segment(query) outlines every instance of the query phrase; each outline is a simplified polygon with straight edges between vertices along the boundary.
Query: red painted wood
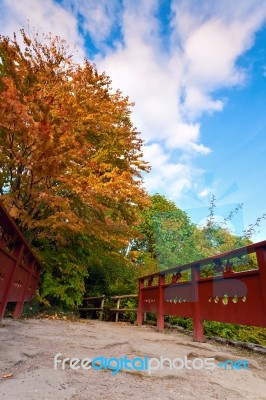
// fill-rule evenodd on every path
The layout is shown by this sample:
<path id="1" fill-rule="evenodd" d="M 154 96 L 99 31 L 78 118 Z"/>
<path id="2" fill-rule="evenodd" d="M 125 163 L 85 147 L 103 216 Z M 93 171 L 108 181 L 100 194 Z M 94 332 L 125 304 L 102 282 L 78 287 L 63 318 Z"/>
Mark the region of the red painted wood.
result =
<path id="1" fill-rule="evenodd" d="M 1 322 L 8 302 L 16 302 L 16 307 L 13 316 L 16 318 L 20 317 L 23 308 L 24 302 L 31 300 L 37 288 L 39 279 L 41 272 L 41 265 L 40 263 L 30 248 L 25 239 L 1 203 L 0 204 L 0 322 Z"/>
<path id="2" fill-rule="evenodd" d="M 140 279 L 139 282 L 138 302 L 138 306 L 137 321 L 138 326 L 141 326 L 143 322 L 143 311 L 141 305 L 143 302 L 143 292 L 142 290 L 144 286 L 144 281 Z"/>
<path id="3" fill-rule="evenodd" d="M 159 281 L 158 288 L 159 294 L 157 302 L 158 303 L 157 320 L 157 327 L 159 331 L 163 331 L 164 329 L 164 295 L 163 286 L 165 277 L 161 275 L 159 277 Z"/>
<path id="4" fill-rule="evenodd" d="M 266 327 L 266 241 L 263 241 L 226 253 L 173 268 L 141 278 L 142 283 L 139 289 L 139 313 L 152 312 L 157 315 L 157 325 L 159 330 L 163 329 L 165 315 L 186 317 L 193 318 L 194 341 L 204 342 L 203 321 L 207 320 L 262 327 Z M 206 278 L 201 278 L 199 272 L 200 267 L 220 260 L 225 261 L 233 257 L 237 257 L 251 253 L 256 253 L 258 262 L 258 269 L 254 270 L 234 273 L 230 268 L 225 266 L 225 271 L 218 276 Z M 172 278 L 172 274 L 177 274 L 185 270 L 191 270 L 191 280 L 184 282 L 179 282 Z M 153 282 L 156 278 L 160 280 L 158 285 L 145 286 L 145 281 Z M 166 275 L 171 275 L 171 283 L 163 283 Z"/>

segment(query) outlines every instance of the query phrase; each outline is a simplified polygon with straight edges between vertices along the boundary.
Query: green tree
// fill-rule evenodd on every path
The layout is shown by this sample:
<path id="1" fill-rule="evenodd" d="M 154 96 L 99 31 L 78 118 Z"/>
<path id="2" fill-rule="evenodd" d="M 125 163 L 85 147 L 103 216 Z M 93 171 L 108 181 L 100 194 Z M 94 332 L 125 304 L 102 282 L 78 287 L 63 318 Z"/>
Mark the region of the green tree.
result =
<path id="1" fill-rule="evenodd" d="M 249 239 L 232 234 L 227 228 L 225 224 L 217 223 L 213 217 L 215 204 L 211 204 L 211 212 L 205 225 L 200 227 L 193 224 L 187 214 L 181 210 L 173 203 L 160 194 L 151 196 L 151 206 L 146 209 L 142 212 L 142 221 L 139 227 L 141 236 L 138 240 L 134 240 L 131 245 L 130 255 L 136 266 L 139 270 L 140 275 L 151 273 L 166 269 L 226 252 L 240 247 L 244 247 L 252 242 Z M 247 266 L 243 268 L 253 268 L 255 265 L 251 255 L 246 262 Z M 244 267 L 237 265 L 237 269 Z"/>
<path id="2" fill-rule="evenodd" d="M 149 273 L 169 268 L 177 265 L 181 265 L 197 259 L 200 255 L 197 250 L 194 240 L 194 232 L 196 228 L 191 222 L 187 214 L 181 210 L 172 202 L 168 200 L 163 196 L 159 194 L 154 194 L 151 198 L 152 205 L 142 212 L 142 221 L 139 227 L 141 238 L 133 242 L 131 248 L 131 254 L 140 270 Z"/>

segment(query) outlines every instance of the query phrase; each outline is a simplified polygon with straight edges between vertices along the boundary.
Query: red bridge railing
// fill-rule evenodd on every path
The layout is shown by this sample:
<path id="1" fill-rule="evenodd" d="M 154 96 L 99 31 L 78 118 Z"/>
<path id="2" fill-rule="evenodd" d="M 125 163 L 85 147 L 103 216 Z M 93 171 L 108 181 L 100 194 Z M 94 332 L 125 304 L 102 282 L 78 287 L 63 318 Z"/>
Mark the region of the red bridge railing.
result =
<path id="1" fill-rule="evenodd" d="M 41 265 L 27 243 L 25 239 L 1 203 L 0 204 L 0 322 L 2 321 L 5 311 L 8 302 L 15 302 L 16 306 L 12 317 L 18 318 L 20 317 L 24 303 L 31 300 L 37 288 L 38 283 L 41 271 Z"/>
<path id="2" fill-rule="evenodd" d="M 172 316 L 188 317 L 193 319 L 193 341 L 204 342 L 203 320 L 207 320 L 262 327 L 266 327 L 266 240 L 252 245 L 208 258 L 159 272 L 139 279 L 138 325 L 142 325 L 144 313 L 149 312 L 157 314 L 157 326 L 159 330 L 164 330 L 164 315 Z M 240 268 L 233 268 L 234 264 L 240 265 L 245 258 L 247 262 L 246 268 L 250 267 L 255 269 L 239 272 L 233 271 Z"/>

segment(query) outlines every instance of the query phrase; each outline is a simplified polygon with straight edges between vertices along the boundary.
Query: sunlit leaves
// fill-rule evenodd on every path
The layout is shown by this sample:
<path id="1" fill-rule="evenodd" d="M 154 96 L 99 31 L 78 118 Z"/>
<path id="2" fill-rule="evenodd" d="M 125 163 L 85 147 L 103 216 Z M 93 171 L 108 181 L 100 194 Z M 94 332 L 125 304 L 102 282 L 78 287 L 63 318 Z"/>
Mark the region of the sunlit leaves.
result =
<path id="1" fill-rule="evenodd" d="M 100 74 L 95 67 L 86 60 L 82 66 L 74 64 L 65 42 L 57 37 L 35 35 L 31 37 L 21 30 L 25 48 L 21 49 L 15 36 L 13 41 L 4 37 L 0 37 L 0 53 L 2 61 L 0 71 L 0 130 L 1 194 L 5 203 L 25 231 L 34 230 L 37 235 L 54 235 L 57 229 L 64 237 L 64 230 L 83 231 L 87 229 L 97 235 L 111 234 L 120 224 L 124 234 L 126 224 L 131 231 L 129 225 L 137 219 L 136 206 L 144 206 L 147 198 L 146 194 L 142 187 L 141 171 L 148 171 L 147 164 L 143 161 L 141 150 L 142 143 L 130 120 L 130 103 L 119 91 L 115 92 L 111 90 L 109 77 L 104 73 Z"/>
<path id="2" fill-rule="evenodd" d="M 21 30 L 23 46 L 15 35 L 13 40 L 0 35 L 0 196 L 10 213 L 32 244 L 37 247 L 45 263 L 46 271 L 43 277 L 42 295 L 60 299 L 66 304 L 73 304 L 80 299 L 84 290 L 84 278 L 87 272 L 89 260 L 96 260 L 98 249 L 112 259 L 122 257 L 121 252 L 136 235 L 135 227 L 139 217 L 139 211 L 149 203 L 147 194 L 144 190 L 141 173 L 150 169 L 142 157 L 142 142 L 130 119 L 132 105 L 122 93 L 111 88 L 110 78 L 104 73 L 99 73 L 94 65 L 85 60 L 83 65 L 75 65 L 66 43 L 58 37 L 27 33 Z M 85 247 L 80 255 L 77 251 L 77 246 Z M 81 236 L 90 240 L 80 240 Z"/>

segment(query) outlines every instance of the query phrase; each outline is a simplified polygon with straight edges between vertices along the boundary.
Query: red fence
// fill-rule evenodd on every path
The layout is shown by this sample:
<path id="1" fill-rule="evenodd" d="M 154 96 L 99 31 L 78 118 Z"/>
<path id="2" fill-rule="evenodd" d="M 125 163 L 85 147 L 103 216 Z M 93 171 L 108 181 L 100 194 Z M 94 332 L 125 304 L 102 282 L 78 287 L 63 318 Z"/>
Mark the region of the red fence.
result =
<path id="1" fill-rule="evenodd" d="M 37 288 L 38 283 L 41 271 L 41 266 L 39 262 L 15 224 L 6 211 L 2 204 L 0 202 L 0 322 L 2 321 L 6 307 L 8 302 L 15 302 L 16 306 L 13 315 L 14 318 L 19 318 L 23 308 L 24 302 L 30 301 Z"/>
<path id="2" fill-rule="evenodd" d="M 193 318 L 193 332 L 194 341 L 204 342 L 203 321 L 206 320 L 262 327 L 266 327 L 266 240 L 246 247 L 181 266 L 176 267 L 140 278 L 139 285 L 138 325 L 142 325 L 144 313 L 149 312 L 156 313 L 158 330 L 164 330 L 164 315 Z M 244 258 L 247 262 L 246 269 L 250 266 L 257 269 L 248 270 L 241 272 L 234 272 L 234 264 L 240 265 Z M 212 271 L 211 276 L 206 276 L 208 271 Z"/>

